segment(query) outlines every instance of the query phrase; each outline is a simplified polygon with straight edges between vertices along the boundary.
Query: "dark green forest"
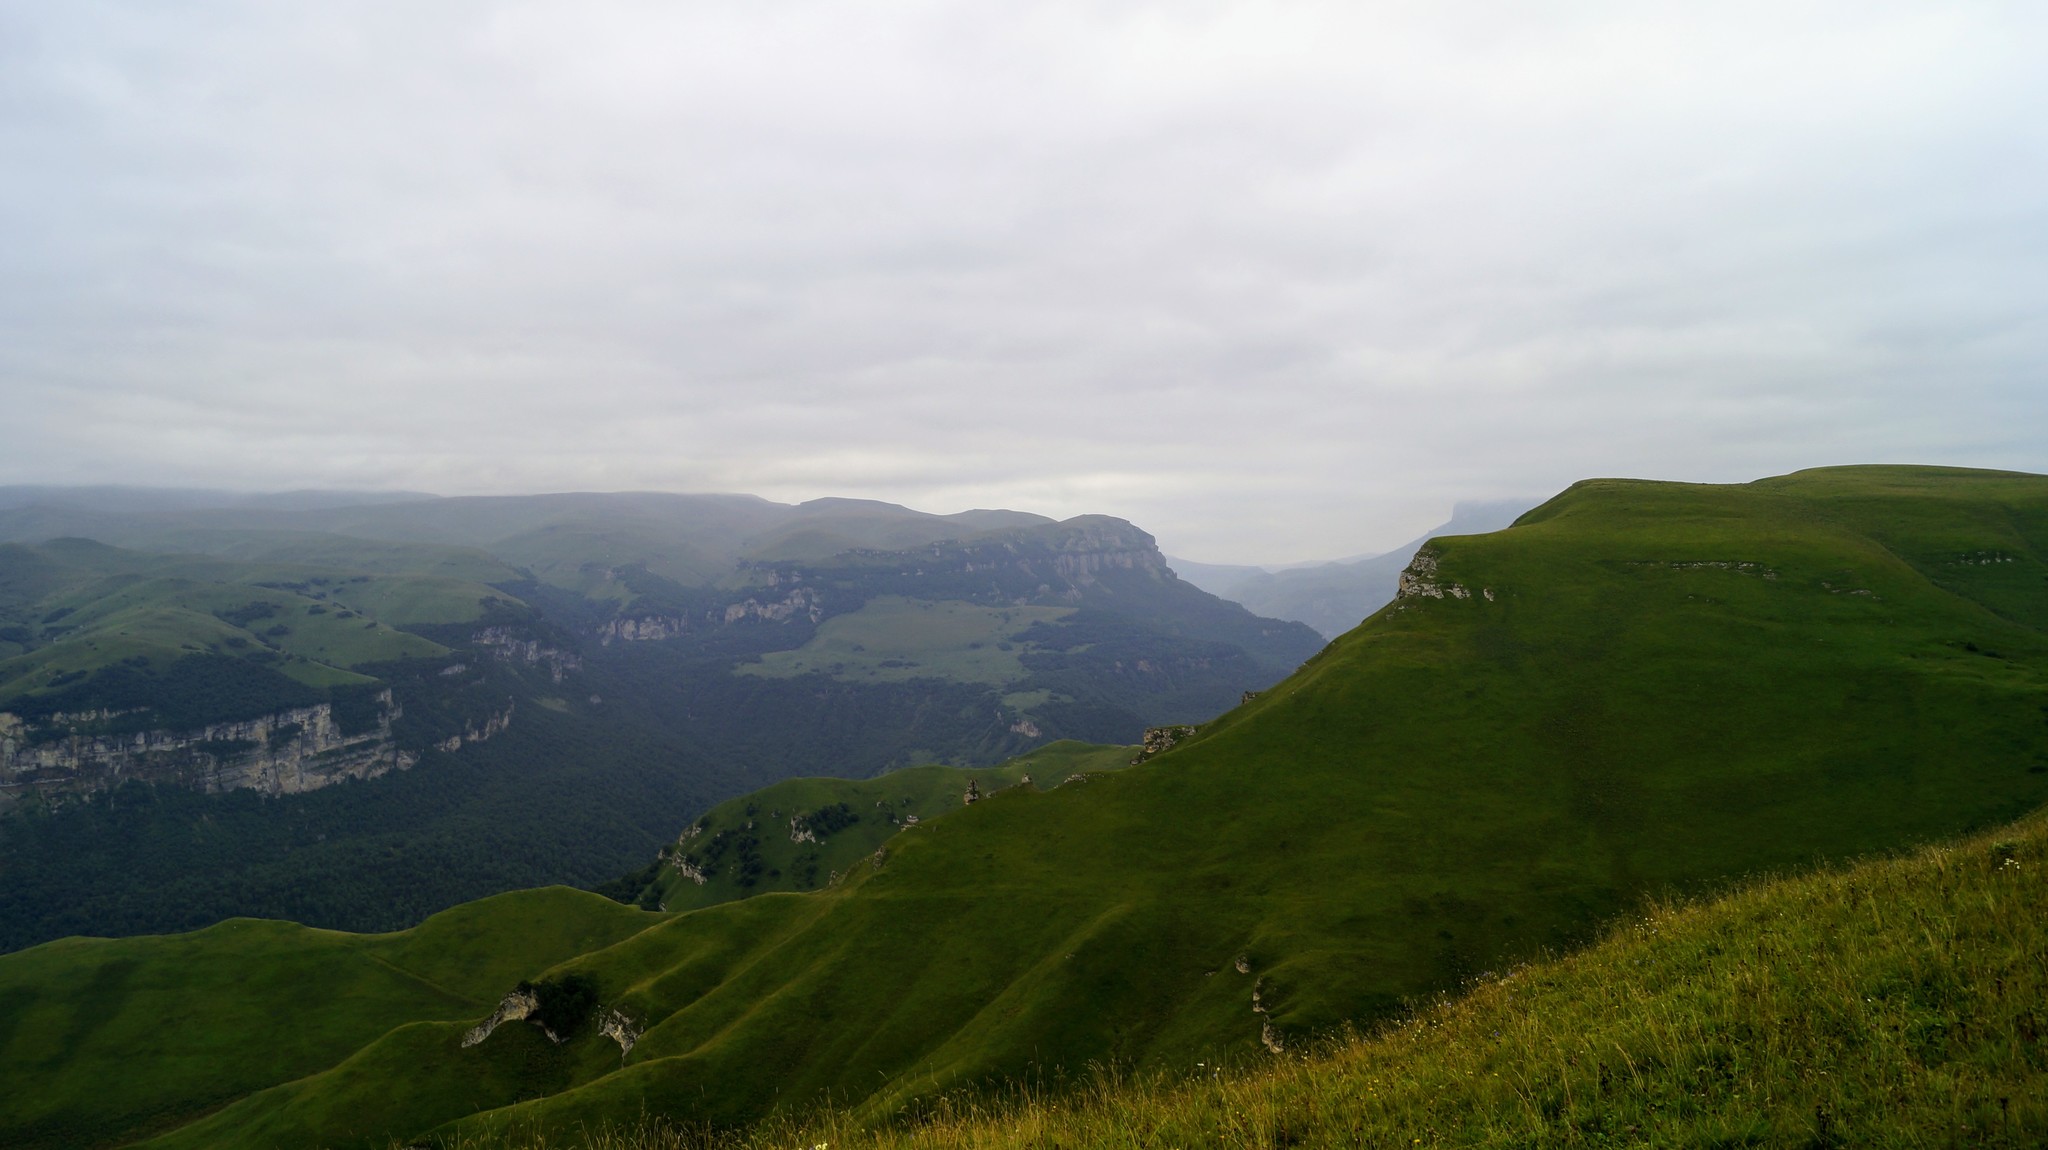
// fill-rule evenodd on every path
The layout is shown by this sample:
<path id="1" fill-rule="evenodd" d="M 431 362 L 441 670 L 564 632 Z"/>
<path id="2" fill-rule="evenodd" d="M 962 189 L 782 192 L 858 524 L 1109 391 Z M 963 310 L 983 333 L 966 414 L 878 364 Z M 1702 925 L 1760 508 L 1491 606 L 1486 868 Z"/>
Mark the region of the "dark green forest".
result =
<path id="1" fill-rule="evenodd" d="M 594 885 L 640 865 L 698 809 L 749 786 L 675 744 L 637 730 L 609 727 L 598 717 L 538 711 L 490 741 L 453 754 L 430 752 L 414 769 L 299 795 L 272 797 L 245 790 L 209 795 L 185 787 L 132 782 L 56 810 L 30 809 L 7 817 L 0 841 L 0 948 L 10 950 L 70 934 L 120 935 L 188 930 L 234 916 L 283 918 L 335 929 L 378 931 L 403 928 L 442 908 L 507 889 L 549 884 Z"/>

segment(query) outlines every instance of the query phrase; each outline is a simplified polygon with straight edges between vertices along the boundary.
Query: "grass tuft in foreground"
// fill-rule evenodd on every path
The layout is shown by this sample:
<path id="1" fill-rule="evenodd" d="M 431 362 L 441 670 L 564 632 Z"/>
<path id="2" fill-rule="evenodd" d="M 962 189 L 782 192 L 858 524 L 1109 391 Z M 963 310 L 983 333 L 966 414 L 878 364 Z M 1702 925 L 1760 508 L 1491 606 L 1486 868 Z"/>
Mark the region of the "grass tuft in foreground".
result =
<path id="1" fill-rule="evenodd" d="M 595 1132 L 579 1142 L 513 1141 L 520 1150 L 578 1145 L 605 1150 L 673 1150 L 711 1146 L 742 1150 L 921 1150 L 942 1147 L 1051 1147 L 1590 1146 L 1623 1145 L 1859 1147 L 2038 1146 L 2048 1143 L 2048 815 L 2037 814 L 2009 828 L 1942 848 L 1764 883 L 1700 905 L 1660 907 L 1581 954 L 1482 980 L 1461 998 L 1431 1005 L 1400 1026 L 1245 1068 L 1192 1067 L 1132 1080 L 1105 1074 L 1081 1091 L 952 1096 L 904 1125 L 867 1131 L 836 1115 L 778 1119 L 745 1132 L 717 1134 L 659 1127 Z"/>

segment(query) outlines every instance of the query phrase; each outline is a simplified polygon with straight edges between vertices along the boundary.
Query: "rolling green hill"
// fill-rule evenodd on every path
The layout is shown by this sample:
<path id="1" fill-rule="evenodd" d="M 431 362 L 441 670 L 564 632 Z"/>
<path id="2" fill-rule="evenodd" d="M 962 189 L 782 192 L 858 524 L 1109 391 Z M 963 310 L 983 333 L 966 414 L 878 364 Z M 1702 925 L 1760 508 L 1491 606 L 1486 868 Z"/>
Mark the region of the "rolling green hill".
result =
<path id="1" fill-rule="evenodd" d="M 869 858 L 901 830 L 954 811 L 1007 788 L 1026 784 L 1046 788 L 1089 781 L 1094 775 L 1127 767 L 1137 748 L 1054 742 L 994 768 L 906 767 L 866 780 L 818 778 L 791 779 L 716 806 L 692 823 L 647 869 L 613 892 L 644 905 L 677 912 L 774 891 L 806 891 L 820 888 Z"/>
<path id="2" fill-rule="evenodd" d="M 441 1020 L 453 1023 L 487 1012 L 505 985 L 529 971 L 644 930 L 652 916 L 583 892 L 552 888 L 500 896 L 445 912 L 404 933 L 378 936 L 347 935 L 262 920 L 230 920 L 193 934 L 112 941 L 68 940 L 9 957 L 0 979 L 0 1042 L 63 1075 L 33 1074 L 39 1090 L 10 1089 L 6 1102 L 6 1143 L 11 1146 L 83 1147 L 131 1140 L 152 1130 L 180 1126 L 235 1098 L 324 1069 L 394 1028 Z"/>
<path id="3" fill-rule="evenodd" d="M 244 678 L 272 680 L 276 690 L 247 692 L 243 702 L 179 717 L 186 724 L 228 719 L 302 702 L 293 685 L 316 688 L 372 683 L 374 678 L 350 670 L 366 664 L 443 656 L 448 648 L 397 628 L 428 619 L 479 617 L 479 598 L 498 594 L 484 585 L 431 576 L 374 576 L 310 568 L 149 555 L 75 538 L 34 546 L 0 544 L 0 616 L 13 653 L 0 650 L 0 709 L 63 707 L 74 712 L 119 705 L 100 697 L 113 689 L 108 677 L 190 675 L 194 657 L 240 661 Z M 380 620 L 373 607 L 395 617 Z"/>
<path id="4" fill-rule="evenodd" d="M 1054 789 L 1018 785 L 896 833 L 825 891 L 763 894 L 666 917 L 631 936 L 519 976 L 551 986 L 587 985 L 637 1033 L 629 1051 L 588 1027 L 559 1047 L 516 1025 L 464 1049 L 462 1024 L 420 1011 L 321 1069 L 242 1097 L 153 1145 L 385 1144 L 389 1138 L 534 1125 L 551 1130 L 654 1113 L 733 1123 L 830 1095 L 867 1121 L 946 1087 L 1105 1060 L 1152 1067 L 1256 1055 L 1348 1021 L 1375 1019 L 1485 972 L 1585 941 L 1646 897 L 1903 846 L 2009 820 L 2048 798 L 2048 477 L 1914 468 L 1853 468 L 1724 487 L 1606 480 L 1578 484 L 1499 534 L 1435 539 L 1409 567 L 1400 598 L 1277 686 L 1140 766 Z M 19 1025 L 0 1053 L 0 1068 L 25 1096 L 75 1097 L 78 1069 L 45 1055 L 53 1030 Z M 200 1027 L 166 1036 L 165 1055 L 206 1061 L 225 1036 Z M 41 948 L 0 959 L 0 980 L 50 960 Z M 47 1008 L 89 1015 L 87 991 L 51 991 Z M 76 943 L 70 964 L 123 943 Z M 0 1112 L 0 1136 L 18 1139 L 27 1122 Z M 116 1023 L 86 1018 L 79 1042 Z M 248 993 L 287 1015 L 293 1001 Z"/>
<path id="5" fill-rule="evenodd" d="M 485 584 L 434 575 L 370 575 L 342 569 L 147 554 L 78 539 L 62 539 L 36 546 L 0 543 L 0 613 L 18 653 L 0 662 L 0 702 L 23 693 L 44 693 L 50 679 L 136 658 L 158 665 L 200 651 L 254 657 L 299 680 L 319 685 L 365 679 L 336 673 L 361 664 L 440 655 L 447 649 L 400 629 L 417 624 L 474 620 L 482 615 L 481 599 L 504 596 Z"/>
<path id="6" fill-rule="evenodd" d="M 1181 1147 L 1530 1146 L 1616 1145 L 1677 1146 L 2037 1147 L 2048 1141 L 2048 1046 L 2043 1043 L 2048 947 L 2048 821 L 2036 814 L 2013 826 L 1895 858 L 1762 883 L 1708 902 L 1654 908 L 1583 953 L 1502 973 L 1380 1032 L 1319 1045 L 1303 1057 L 1169 1066 L 1139 1077 L 1084 1079 L 1080 1091 L 1055 1092 L 1035 1083 L 944 1098 L 916 1121 L 875 1127 L 833 1112 L 774 1120 L 724 1139 L 725 1150 L 827 1145 L 844 1150 Z M 628 1118 L 578 1144 L 593 1150 L 683 1150 L 704 1145 L 694 1130 Z M 447 1142 L 448 1150 L 537 1150 L 566 1144 L 518 1136 Z"/>
<path id="7" fill-rule="evenodd" d="M 740 666 L 739 673 L 785 678 L 813 672 L 854 681 L 901 681 L 923 677 L 940 677 L 1000 686 L 1024 679 L 1028 673 L 1018 654 L 1016 640 L 1037 622 L 1055 622 L 1074 613 L 1072 608 L 979 606 L 958 600 L 924 600 L 887 595 L 870 601 L 856 611 L 829 619 L 803 647 L 765 654 L 759 662 Z"/>

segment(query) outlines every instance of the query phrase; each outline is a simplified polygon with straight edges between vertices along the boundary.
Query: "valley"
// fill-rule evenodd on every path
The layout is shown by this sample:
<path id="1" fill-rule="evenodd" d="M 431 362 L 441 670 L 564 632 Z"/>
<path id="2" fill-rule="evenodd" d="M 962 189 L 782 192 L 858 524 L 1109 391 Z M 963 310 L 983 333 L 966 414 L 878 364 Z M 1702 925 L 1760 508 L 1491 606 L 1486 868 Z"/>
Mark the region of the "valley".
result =
<path id="1" fill-rule="evenodd" d="M 992 764 L 1058 738 L 1134 743 L 1148 724 L 1201 720 L 1287 673 L 1320 644 L 1309 628 L 1253 616 L 1174 579 L 1149 536 L 1123 521 L 1089 516 L 1066 523 L 1001 510 L 937 517 L 886 504 L 831 499 L 796 508 L 743 497 L 575 496 L 207 507 L 58 490 L 1 510 L 0 572 L 0 871 L 0 949 L 73 933 L 124 934 L 189 928 L 236 915 L 283 916 L 334 929 L 392 930 L 464 899 L 552 881 L 594 886 L 630 869 L 712 802 L 794 775 L 864 776 L 914 763 Z"/>
<path id="2" fill-rule="evenodd" d="M 965 760 L 898 770 L 866 778 L 761 778 L 668 824 L 600 894 L 538 888 L 455 907 L 399 934 L 351 935 L 246 919 L 164 939 L 64 939 L 0 957 L 0 1061 L 21 1100 L 0 1110 L 0 1139 L 13 1146 L 515 1144 L 658 1115 L 677 1124 L 808 1132 L 812 1107 L 830 1102 L 833 1142 L 1016 1082 L 1078 1080 L 1091 1065 L 1161 1076 L 1197 1065 L 1274 1066 L 1242 1141 L 1328 1140 L 1302 1125 L 1297 1052 L 1333 1049 L 1323 1085 L 1386 1076 L 1401 1030 L 1364 1048 L 1320 1047 L 1348 1027 L 1375 1034 L 1474 986 L 1474 1005 L 1427 1018 L 1525 1036 L 1542 1011 L 1583 1011 L 1602 970 L 1697 970 L 1692 951 L 1616 940 L 1535 983 L 1550 997 L 1519 1023 L 1495 1011 L 1500 974 L 1587 946 L 1658 899 L 1714 897 L 1738 884 L 1995 829 L 2048 804 L 2048 477 L 1952 469 L 1855 466 L 1723 486 L 1614 480 L 1579 482 L 1499 532 L 1432 538 L 1403 566 L 1396 599 L 1293 671 L 1258 680 L 1292 632 L 1152 573 L 1165 563 L 1115 522 L 1003 526 L 980 542 L 749 561 L 726 588 L 693 588 L 634 566 L 604 580 L 496 584 L 508 636 L 490 665 L 548 697 L 477 749 L 646 706 L 655 735 L 676 738 L 718 701 L 804 683 L 806 718 L 703 747 L 902 747 L 817 714 L 817 703 L 895 687 L 882 663 L 956 658 Z M 1704 1030 L 1651 1061 L 1624 1017 L 1614 1040 L 1651 1096 L 1587 1111 L 1622 1063 L 1566 1063 L 1578 1100 L 1496 1128 L 1522 1138 L 1648 1112 L 1660 1075 L 1720 1041 Z M 476 657 L 458 630 L 410 629 L 451 654 L 371 667 L 406 713 L 451 716 L 423 669 Z M 1661 922 L 1680 940 L 1762 913 L 1838 919 L 1864 899 L 1794 893 Z M 1419 1120 L 1441 1138 L 1482 1129 L 1462 1087 L 1390 1094 L 1375 1131 Z M 2001 1083 L 2039 1076 L 2040 1038 L 1973 983 L 1937 1004 L 2031 1045 L 1996 1064 Z M 1995 906 L 2002 867 L 2033 865 L 2038 826 L 1971 846 L 1968 882 Z M 1147 757 L 1102 716 L 1147 698 L 1193 734 Z M 539 654 L 627 616 L 680 620 L 685 640 L 580 641 L 575 667 Z M 1701 1094 L 1715 1114 L 1776 1139 L 1810 1136 L 1812 1116 Z M 1976 979 L 2001 960 L 1919 950 L 1910 930 L 1887 937 L 1904 968 Z M 939 597 L 929 624 L 874 650 L 861 612 L 911 612 L 917 584 Z M 651 706 L 694 661 L 754 661 L 672 706 Z M 493 1011 L 541 999 L 585 1004 L 541 1027 L 515 1019 L 469 1041 Z M 1035 1129 L 1090 1145 L 1091 1111 L 1018 1112 Z M 1912 1084 L 1972 1047 L 1893 1045 Z M 1143 1101 L 1159 1131 L 1202 1109 L 1157 1082 Z M 1925 862 L 1888 864 L 1930 909 L 1950 896 Z M 145 1032 L 154 1072 L 97 1090 Z M 428 758 L 407 771 L 299 796 L 295 803 L 428 776 Z M 1009 1137 L 941 1115 L 928 1144 Z M 329 993 L 286 973 L 312 969 L 356 982 Z M 1539 1034 L 1499 1057 L 1526 1061 L 1561 1040 Z M 2023 1107 L 2003 1130 L 2041 1133 L 2041 1115 Z M 621 650 L 659 653 L 644 669 L 607 663 Z M 1418 1090 L 1444 1056 L 1415 1048 Z M 815 548 L 799 530 L 776 546 Z"/>

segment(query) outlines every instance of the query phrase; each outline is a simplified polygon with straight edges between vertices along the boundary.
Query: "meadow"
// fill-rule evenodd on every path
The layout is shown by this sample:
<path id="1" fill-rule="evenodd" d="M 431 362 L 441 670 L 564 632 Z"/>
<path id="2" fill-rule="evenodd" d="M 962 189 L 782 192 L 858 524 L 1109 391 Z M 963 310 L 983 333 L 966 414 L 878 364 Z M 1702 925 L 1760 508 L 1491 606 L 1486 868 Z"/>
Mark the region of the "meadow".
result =
<path id="1" fill-rule="evenodd" d="M 1332 1035 L 1298 1053 L 1132 1072 L 1100 1066 L 1069 1081 L 1026 1083 L 942 1095 L 895 1122 L 875 1127 L 838 1110 L 785 1116 L 739 1131 L 625 1121 L 558 1136 L 455 1137 L 435 1144 L 450 1150 L 772 1150 L 823 1145 L 843 1150 L 1234 1148 L 1719 1146 L 2034 1147 L 2048 1140 L 2048 962 L 2048 818 L 2038 813 L 2005 828 L 1913 852 L 1749 885 L 1716 898 L 1655 905 L 1580 953 L 1491 973 L 1364 1034 Z"/>

